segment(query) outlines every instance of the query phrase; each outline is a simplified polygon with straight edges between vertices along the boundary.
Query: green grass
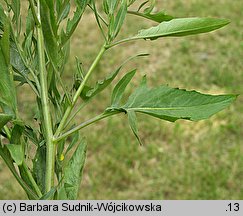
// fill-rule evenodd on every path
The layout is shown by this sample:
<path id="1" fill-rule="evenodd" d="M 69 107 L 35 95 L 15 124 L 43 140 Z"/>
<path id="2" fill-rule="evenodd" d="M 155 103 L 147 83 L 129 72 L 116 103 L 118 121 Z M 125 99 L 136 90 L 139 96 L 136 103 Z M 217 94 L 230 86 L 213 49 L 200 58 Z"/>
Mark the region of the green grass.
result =
<path id="1" fill-rule="evenodd" d="M 115 116 L 83 131 L 88 141 L 88 155 L 84 172 L 83 182 L 80 191 L 80 199 L 243 199 L 243 141 L 243 97 L 239 96 L 236 102 L 230 107 L 208 120 L 194 123 L 185 121 L 179 121 L 174 124 L 160 121 L 145 115 L 138 116 L 140 134 L 145 145 L 140 147 L 130 131 L 125 115 Z M 149 85 L 169 84 L 171 86 L 198 90 L 205 93 L 243 93 L 243 48 L 242 35 L 243 17 L 239 17 L 243 9 L 241 2 L 222 0 L 216 3 L 212 0 L 188 1 L 184 2 L 177 0 L 172 1 L 164 0 L 159 2 L 160 7 L 165 8 L 168 13 L 179 17 L 188 16 L 207 16 L 227 18 L 231 20 L 231 24 L 225 28 L 212 33 L 184 38 L 168 38 L 150 42 L 141 41 L 120 46 L 108 53 L 98 67 L 96 73 L 99 78 L 111 72 L 128 56 L 138 53 L 147 52 L 151 54 L 148 58 L 138 59 L 128 65 L 126 69 L 138 68 L 138 72 L 128 91 L 129 93 L 137 85 L 143 74 L 147 74 Z M 99 50 L 96 44 L 101 45 L 102 41 L 97 37 L 98 33 L 95 22 L 91 21 L 92 15 L 87 13 L 73 39 L 71 56 L 77 55 L 84 64 L 86 70 Z M 0 199 L 25 199 L 26 197 L 3 163 L 0 163 Z M 111 87 L 96 99 L 78 118 L 80 122 L 101 112 L 109 104 Z M 147 27 L 154 23 L 147 23 L 142 19 L 129 16 L 121 37 L 135 33 L 137 29 Z M 30 105 L 33 100 L 27 88 L 25 92 L 19 95 L 21 107 L 20 111 L 25 112 L 27 107 L 34 113 L 34 107 Z M 66 71 L 75 70 L 75 59 L 71 58 Z M 71 78 L 70 74 L 66 73 L 67 80 Z"/>

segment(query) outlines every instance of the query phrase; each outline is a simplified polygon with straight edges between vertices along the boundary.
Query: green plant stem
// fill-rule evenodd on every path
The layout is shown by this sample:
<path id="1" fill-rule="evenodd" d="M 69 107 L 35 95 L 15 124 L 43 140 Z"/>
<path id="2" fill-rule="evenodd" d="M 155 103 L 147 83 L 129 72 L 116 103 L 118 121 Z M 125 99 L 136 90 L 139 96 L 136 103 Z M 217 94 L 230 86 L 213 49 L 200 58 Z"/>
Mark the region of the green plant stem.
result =
<path id="1" fill-rule="evenodd" d="M 82 103 L 72 115 L 67 121 L 67 122 L 64 128 L 66 128 L 72 121 L 76 116 L 88 103 L 89 102 L 85 102 L 83 103 Z"/>
<path id="2" fill-rule="evenodd" d="M 55 152 L 55 147 L 52 141 L 53 137 L 52 124 L 50 114 L 48 99 L 47 73 L 46 71 L 45 64 L 44 42 L 44 39 L 42 30 L 41 25 L 37 25 L 37 42 L 38 46 L 39 68 L 40 77 L 41 93 L 41 100 L 44 124 L 44 134 L 46 141 L 46 161 L 45 182 L 45 192 L 49 192 L 54 182 L 54 174 Z M 38 18 L 40 22 L 40 4 L 38 0 Z"/>
<path id="3" fill-rule="evenodd" d="M 88 4 L 89 8 L 94 12 L 96 12 L 98 16 L 101 20 L 106 26 L 107 28 L 108 26 L 108 24 L 106 20 L 99 14 L 97 10 L 94 9 L 91 5 L 92 4 Z"/>
<path id="4" fill-rule="evenodd" d="M 112 111 L 114 112 L 103 113 L 85 122 L 84 122 L 70 130 L 56 138 L 55 138 L 53 142 L 58 142 L 62 140 L 76 132 L 83 128 L 84 128 L 90 125 L 103 119 L 116 114 L 121 113 L 120 111 Z"/>
<path id="5" fill-rule="evenodd" d="M 106 46 L 106 49 L 109 49 L 113 47 L 121 44 L 124 43 L 130 42 L 136 40 L 141 39 L 143 38 L 134 37 L 130 37 L 132 38 L 127 38 L 117 41 Z"/>
<path id="6" fill-rule="evenodd" d="M 103 45 L 95 60 L 94 61 L 91 66 L 84 78 L 84 79 L 80 85 L 74 96 L 72 103 L 70 104 L 66 110 L 64 115 L 54 135 L 54 137 L 55 137 L 59 136 L 62 131 L 63 130 L 70 115 L 79 97 L 82 92 L 83 88 L 84 90 L 85 85 L 93 72 L 98 63 L 102 57 L 104 53 L 106 50 L 106 45 L 107 44 Z"/>
<path id="7" fill-rule="evenodd" d="M 6 134 L 8 139 L 10 140 L 11 138 L 11 133 L 8 127 L 5 125 L 4 128 Z"/>
<path id="8" fill-rule="evenodd" d="M 39 188 L 30 171 L 28 167 L 25 162 L 22 164 L 22 166 L 25 171 L 27 175 L 29 180 L 30 180 L 30 182 L 32 185 L 36 193 L 39 197 L 42 197 L 42 193 Z"/>

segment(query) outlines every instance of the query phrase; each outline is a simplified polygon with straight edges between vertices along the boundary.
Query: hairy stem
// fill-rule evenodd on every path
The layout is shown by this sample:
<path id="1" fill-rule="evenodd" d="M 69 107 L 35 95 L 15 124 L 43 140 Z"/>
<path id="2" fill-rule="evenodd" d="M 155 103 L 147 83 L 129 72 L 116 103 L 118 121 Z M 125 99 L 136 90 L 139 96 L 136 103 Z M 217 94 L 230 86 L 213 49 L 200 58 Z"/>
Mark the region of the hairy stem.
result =
<path id="1" fill-rule="evenodd" d="M 38 46 L 39 68 L 40 77 L 41 93 L 41 97 L 42 111 L 44 123 L 44 130 L 46 142 L 46 161 L 45 182 L 45 190 L 46 192 L 50 191 L 51 188 L 54 182 L 54 173 L 55 153 L 55 149 L 54 145 L 52 141 L 53 137 L 52 125 L 50 115 L 50 111 L 48 101 L 48 95 L 47 78 L 47 74 L 45 66 L 44 40 L 41 25 L 37 25 L 37 40 Z M 38 0 L 38 17 L 40 24 L 40 4 Z"/>
<path id="2" fill-rule="evenodd" d="M 85 85 L 90 77 L 95 68 L 102 57 L 106 49 L 104 44 L 99 53 L 94 61 L 91 66 L 89 70 L 85 76 L 84 79 L 80 85 L 74 96 L 72 103 L 68 106 L 58 128 L 55 133 L 54 137 L 55 137 L 59 136 L 62 131 L 63 130 L 70 115 L 79 97 L 82 92 L 83 88 L 84 90 Z"/>

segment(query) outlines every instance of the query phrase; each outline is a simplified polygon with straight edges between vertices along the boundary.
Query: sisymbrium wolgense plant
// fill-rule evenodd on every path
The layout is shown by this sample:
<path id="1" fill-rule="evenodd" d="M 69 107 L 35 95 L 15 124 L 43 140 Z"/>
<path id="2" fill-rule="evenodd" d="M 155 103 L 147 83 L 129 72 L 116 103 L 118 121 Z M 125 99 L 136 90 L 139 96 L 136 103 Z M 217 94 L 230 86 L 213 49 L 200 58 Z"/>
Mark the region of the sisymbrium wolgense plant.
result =
<path id="1" fill-rule="evenodd" d="M 147 86 L 145 77 L 129 97 L 126 103 L 122 103 L 125 89 L 136 73 L 136 70 L 132 70 L 127 73 L 117 82 L 111 94 L 111 102 L 102 113 L 76 125 L 74 119 L 90 101 L 108 87 L 117 76 L 126 62 L 134 58 L 130 57 L 113 72 L 91 87 L 89 81 L 96 71 L 96 67 L 106 52 L 130 41 L 144 40 L 148 41 L 166 37 L 179 37 L 209 32 L 221 28 L 229 23 L 227 19 L 210 18 L 176 18 L 161 11 L 156 12 L 154 0 L 145 1 L 133 0 L 105 0 L 101 1 L 91 0 L 30 0 L 26 1 L 14 0 L 5 0 L 0 2 L 0 138 L 0 155 L 15 178 L 25 191 L 29 199 L 77 199 L 86 155 L 86 143 L 82 136 L 82 129 L 108 117 L 122 113 L 126 114 L 132 131 L 139 143 L 141 143 L 138 133 L 136 118 L 138 112 L 171 122 L 181 119 L 195 121 L 206 119 L 227 107 L 236 99 L 236 95 L 210 95 L 171 87 L 164 85 L 153 88 Z M 67 86 L 63 78 L 65 71 L 65 66 L 68 60 L 72 36 L 80 22 L 86 9 L 93 13 L 104 42 L 92 64 L 87 71 L 82 70 L 81 61 L 77 59 L 77 69 L 73 73 L 74 80 L 72 86 Z M 22 85 L 28 85 L 35 95 L 37 111 L 32 122 L 25 120 L 18 111 L 17 91 L 21 91 Z M 154 26 L 150 28 L 141 30 L 133 36 L 122 39 L 117 39 L 127 15 L 137 16 L 154 22 Z M 141 54 L 133 57 L 146 56 Z"/>

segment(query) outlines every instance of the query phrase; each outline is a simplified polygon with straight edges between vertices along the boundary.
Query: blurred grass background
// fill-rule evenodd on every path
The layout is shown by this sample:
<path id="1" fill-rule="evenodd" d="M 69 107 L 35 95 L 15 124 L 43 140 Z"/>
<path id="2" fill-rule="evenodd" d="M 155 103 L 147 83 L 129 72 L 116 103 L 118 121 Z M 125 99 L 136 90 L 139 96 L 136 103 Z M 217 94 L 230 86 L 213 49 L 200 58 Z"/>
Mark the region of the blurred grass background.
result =
<path id="1" fill-rule="evenodd" d="M 208 120 L 197 122 L 179 121 L 172 123 L 161 121 L 145 115 L 138 115 L 140 135 L 145 145 L 140 147 L 131 132 L 125 115 L 116 116 L 92 126 L 82 132 L 89 142 L 88 152 L 79 199 L 243 199 L 243 111 L 243 97 L 239 96 L 236 102 L 230 107 Z M 122 63 L 127 57 L 139 53 L 150 53 L 150 57 L 137 59 L 127 65 L 120 75 L 122 76 L 126 71 L 137 68 L 138 72 L 127 92 L 130 93 L 137 86 L 143 75 L 147 74 L 148 81 L 150 86 L 157 86 L 161 84 L 169 84 L 170 86 L 197 90 L 201 92 L 215 94 L 230 93 L 243 94 L 243 21 L 242 17 L 243 5 L 241 1 L 220 0 L 216 2 L 212 0 L 197 0 L 178 1 L 161 0 L 157 2 L 158 8 L 164 8 L 167 13 L 178 17 L 197 16 L 206 16 L 227 18 L 231 20 L 231 24 L 225 28 L 212 33 L 182 38 L 167 38 L 154 41 L 142 41 L 129 43 L 115 48 L 105 55 L 97 68 L 96 73 L 91 82 L 110 73 Z M 84 64 L 84 68 L 87 69 L 96 55 L 103 42 L 91 12 L 87 11 L 72 40 L 71 57 L 66 69 L 66 75 L 67 83 L 72 77 L 71 71 L 76 70 L 74 57 L 78 56 Z M 27 199 L 23 191 L 11 175 L 1 160 L 0 165 L 0 199 Z M 112 87 L 100 94 L 79 116 L 78 123 L 103 111 L 109 104 Z M 144 19 L 128 15 L 125 25 L 120 36 L 122 38 L 136 33 L 138 29 L 148 27 L 155 24 Z M 24 87 L 19 96 L 20 111 L 27 118 L 31 118 L 36 110 L 33 104 L 33 97 L 28 88 Z"/>

